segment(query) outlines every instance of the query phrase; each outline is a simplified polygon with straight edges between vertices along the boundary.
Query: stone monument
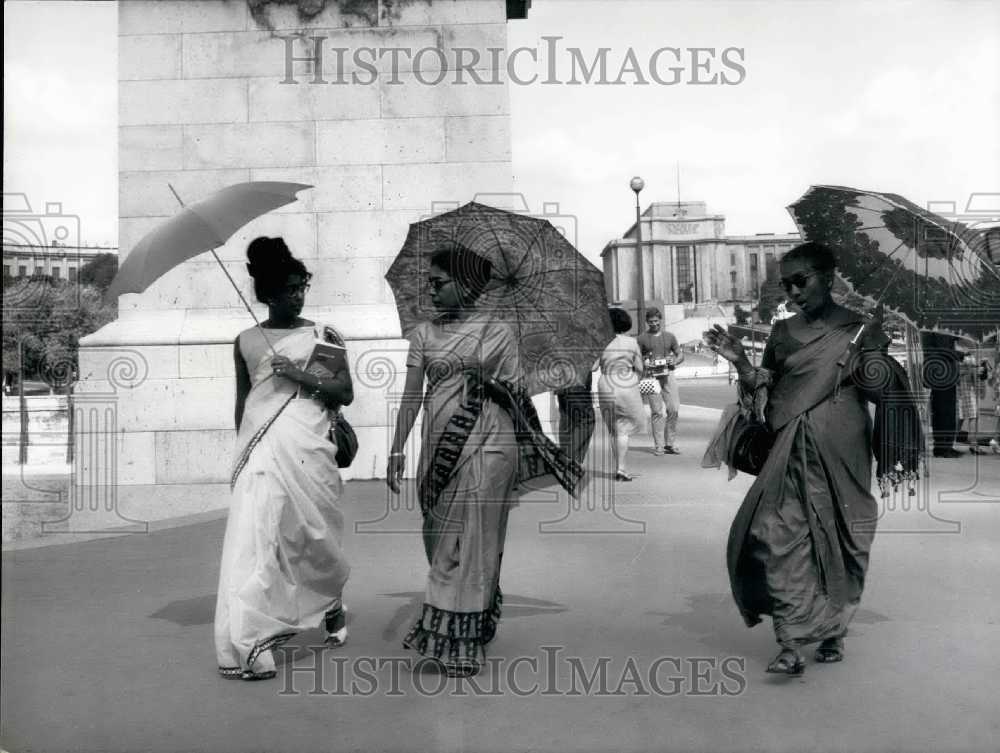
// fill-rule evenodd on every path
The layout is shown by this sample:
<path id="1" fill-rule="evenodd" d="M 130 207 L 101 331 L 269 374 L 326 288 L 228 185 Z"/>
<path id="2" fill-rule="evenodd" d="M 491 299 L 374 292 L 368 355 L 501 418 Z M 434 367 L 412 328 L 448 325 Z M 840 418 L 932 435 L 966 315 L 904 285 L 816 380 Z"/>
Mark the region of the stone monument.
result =
<path id="1" fill-rule="evenodd" d="M 404 240 L 410 223 L 430 215 L 436 202 L 459 204 L 483 194 L 506 195 L 512 186 L 508 97 L 504 57 L 509 17 L 522 17 L 529 3 L 498 0 L 122 0 L 119 12 L 119 244 L 123 258 L 142 236 L 179 209 L 168 183 L 189 203 L 227 185 L 252 180 L 289 181 L 314 185 L 295 203 L 255 220 L 218 251 L 248 300 L 254 301 L 244 259 L 247 242 L 260 235 L 282 236 L 314 274 L 304 317 L 333 324 L 347 336 L 357 398 L 345 413 L 356 429 L 361 448 L 347 478 L 371 478 L 383 474 L 393 418 L 391 395 L 401 389 L 405 350 L 392 297 L 382 276 Z M 169 272 L 142 294 L 121 296 L 118 319 L 81 342 L 76 485 L 112 489 L 98 505 L 118 518 L 148 520 L 225 507 L 233 438 L 233 339 L 252 322 L 218 265 L 206 253 Z"/>

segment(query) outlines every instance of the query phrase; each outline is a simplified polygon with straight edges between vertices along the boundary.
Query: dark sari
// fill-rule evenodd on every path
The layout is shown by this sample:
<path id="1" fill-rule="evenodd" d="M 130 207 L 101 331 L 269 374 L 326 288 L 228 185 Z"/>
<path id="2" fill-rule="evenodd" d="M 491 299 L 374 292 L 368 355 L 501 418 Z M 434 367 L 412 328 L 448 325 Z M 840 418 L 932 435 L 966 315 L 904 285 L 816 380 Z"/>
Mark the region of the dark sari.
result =
<path id="1" fill-rule="evenodd" d="M 770 336 L 760 368 L 755 371 L 748 390 L 769 389 L 764 417 L 777 436 L 764 467 L 742 503 L 730 530 L 727 557 L 733 595 L 748 626 L 756 624 L 764 614 L 772 615 L 777 641 L 787 647 L 843 636 L 860 601 L 879 509 L 871 493 L 873 451 L 878 461 L 878 478 L 882 488 L 915 478 L 922 439 L 915 404 L 908 390 L 905 372 L 886 354 L 884 334 L 869 334 L 860 349 L 842 370 L 838 365 L 864 320 L 857 314 L 838 307 L 828 321 L 829 328 L 809 342 L 800 342 L 788 332 L 787 320 L 779 321 Z M 876 402 L 874 431 L 866 402 Z"/>
<path id="2" fill-rule="evenodd" d="M 521 387 L 517 341 L 510 327 L 481 313 L 466 320 L 445 324 L 423 323 L 413 331 L 407 365 L 421 367 L 427 375 L 421 459 L 417 474 L 419 499 L 424 522 L 424 546 L 430 569 L 421 614 L 403 641 L 404 646 L 457 670 L 476 669 L 485 661 L 485 648 L 495 637 L 503 603 L 499 579 L 509 511 L 526 481 L 551 474 L 571 492 L 582 475 L 582 467 L 568 458 L 544 435 L 532 403 Z"/>

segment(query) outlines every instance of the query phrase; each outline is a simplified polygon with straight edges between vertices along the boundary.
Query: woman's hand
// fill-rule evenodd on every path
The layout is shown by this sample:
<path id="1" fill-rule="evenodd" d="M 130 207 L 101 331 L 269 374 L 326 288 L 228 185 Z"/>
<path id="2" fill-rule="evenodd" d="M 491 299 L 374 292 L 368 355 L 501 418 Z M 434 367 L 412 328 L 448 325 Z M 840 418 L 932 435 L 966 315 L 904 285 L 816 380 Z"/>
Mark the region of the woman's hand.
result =
<path id="1" fill-rule="evenodd" d="M 746 356 L 744 348 L 740 340 L 732 336 L 720 325 L 715 324 L 713 329 L 703 333 L 703 339 L 710 349 L 717 353 L 728 361 L 735 363 L 745 360 Z"/>
<path id="2" fill-rule="evenodd" d="M 276 355 L 271 360 L 272 373 L 276 376 L 286 378 L 296 382 L 301 382 L 305 373 L 300 369 L 288 358 L 284 356 Z"/>
<path id="3" fill-rule="evenodd" d="M 388 459 L 386 477 L 387 484 L 389 488 L 394 494 L 398 494 L 400 490 L 400 484 L 405 467 L 405 455 L 398 453 L 391 453 Z"/>
<path id="4" fill-rule="evenodd" d="M 859 345 L 861 350 L 885 350 L 891 343 L 891 338 L 884 332 L 883 327 L 885 310 L 883 305 L 879 305 L 873 312 L 871 318 L 866 325 Z"/>

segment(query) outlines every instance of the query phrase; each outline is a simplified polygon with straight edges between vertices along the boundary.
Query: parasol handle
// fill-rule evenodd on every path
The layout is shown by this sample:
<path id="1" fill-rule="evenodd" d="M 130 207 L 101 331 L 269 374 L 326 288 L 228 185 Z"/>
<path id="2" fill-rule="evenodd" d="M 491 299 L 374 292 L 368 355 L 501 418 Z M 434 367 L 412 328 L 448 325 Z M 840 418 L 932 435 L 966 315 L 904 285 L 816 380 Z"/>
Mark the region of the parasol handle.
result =
<path id="1" fill-rule="evenodd" d="M 859 341 L 866 328 L 870 325 L 870 321 L 861 325 L 855 335 L 850 342 L 847 348 L 841 357 L 837 362 L 837 366 L 842 369 L 847 363 L 851 355 L 855 352 Z"/>
<path id="2" fill-rule="evenodd" d="M 250 305 L 242 293 L 239 287 L 226 268 L 217 254 L 215 248 L 210 249 L 213 257 L 217 262 L 235 290 L 241 301 L 253 319 L 262 336 L 269 347 L 273 355 L 278 355 L 274 347 L 271 343 Z M 186 206 L 184 202 L 178 194 L 172 185 L 168 182 L 168 187 L 182 208 Z"/>

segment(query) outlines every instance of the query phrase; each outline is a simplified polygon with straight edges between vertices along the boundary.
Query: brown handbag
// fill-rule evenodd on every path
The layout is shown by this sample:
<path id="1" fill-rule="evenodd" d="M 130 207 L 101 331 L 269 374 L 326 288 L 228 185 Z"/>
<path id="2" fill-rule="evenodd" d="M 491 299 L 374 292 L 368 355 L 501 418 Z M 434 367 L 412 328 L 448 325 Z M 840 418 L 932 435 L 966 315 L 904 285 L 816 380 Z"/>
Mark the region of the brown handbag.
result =
<path id="1" fill-rule="evenodd" d="M 355 458 L 358 450 L 358 440 L 354 430 L 339 409 L 331 421 L 330 438 L 336 445 L 337 449 L 336 456 L 336 461 L 339 468 L 346 468 L 350 466 Z"/>
<path id="2" fill-rule="evenodd" d="M 775 441 L 776 435 L 766 424 L 754 418 L 748 418 L 741 415 L 737 420 L 732 435 L 730 446 L 730 460 L 727 464 L 731 467 L 748 474 L 755 476 L 759 474 Z"/>

